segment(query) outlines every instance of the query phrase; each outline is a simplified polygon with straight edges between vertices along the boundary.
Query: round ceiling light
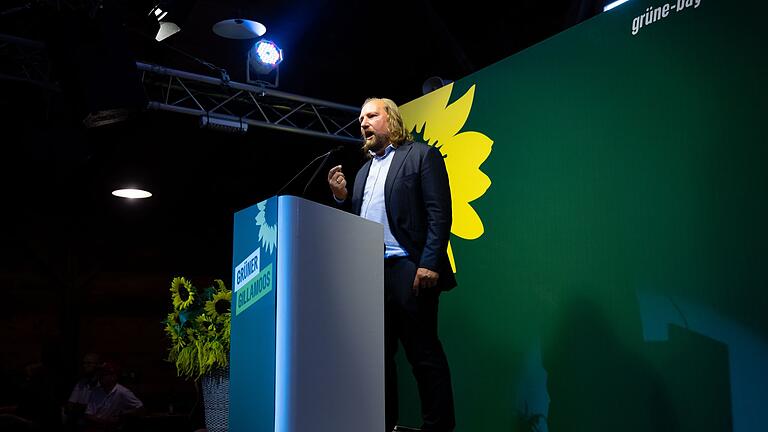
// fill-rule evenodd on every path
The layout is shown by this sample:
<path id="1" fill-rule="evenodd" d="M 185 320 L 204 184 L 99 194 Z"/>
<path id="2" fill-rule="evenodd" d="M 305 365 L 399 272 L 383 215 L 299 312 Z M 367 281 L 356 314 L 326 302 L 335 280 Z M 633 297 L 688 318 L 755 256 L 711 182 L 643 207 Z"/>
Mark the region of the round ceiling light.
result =
<path id="1" fill-rule="evenodd" d="M 138 189 L 119 189 L 113 191 L 112 195 L 123 198 L 130 199 L 142 199 L 151 197 L 152 193 L 144 190 Z"/>
<path id="2" fill-rule="evenodd" d="M 250 39 L 262 36 L 266 33 L 266 27 L 262 24 L 255 21 L 244 19 L 227 19 L 219 22 L 213 25 L 213 32 L 222 37 L 232 39 Z"/>

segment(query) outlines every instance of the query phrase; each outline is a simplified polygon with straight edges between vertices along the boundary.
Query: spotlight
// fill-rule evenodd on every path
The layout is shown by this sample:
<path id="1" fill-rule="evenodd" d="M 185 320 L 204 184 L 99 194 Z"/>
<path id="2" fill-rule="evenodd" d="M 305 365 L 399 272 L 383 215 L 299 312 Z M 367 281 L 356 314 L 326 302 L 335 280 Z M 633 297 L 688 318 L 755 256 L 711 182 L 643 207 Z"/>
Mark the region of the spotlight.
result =
<path id="1" fill-rule="evenodd" d="M 254 63 L 254 68 L 260 73 L 267 73 L 274 69 L 282 60 L 282 50 L 273 42 L 268 40 L 262 39 L 252 46 L 254 55 L 251 59 Z"/>
<path id="2" fill-rule="evenodd" d="M 180 31 L 179 26 L 172 22 L 160 22 L 160 28 L 155 38 L 157 41 L 161 41 L 174 34 Z"/>
<path id="3" fill-rule="evenodd" d="M 161 41 L 180 31 L 180 27 L 176 23 L 169 21 L 164 21 L 162 20 L 168 16 L 168 11 L 164 10 L 159 3 L 151 9 L 148 15 L 155 17 L 160 25 L 160 28 L 157 33 L 155 37 L 156 41 Z"/>
<path id="4" fill-rule="evenodd" d="M 160 0 L 154 2 L 155 6 L 149 11 L 148 16 L 155 18 L 160 25 L 160 28 L 155 37 L 156 41 L 161 41 L 180 31 L 180 25 L 182 25 L 190 13 L 195 1 L 191 0 Z"/>
<path id="5" fill-rule="evenodd" d="M 282 50 L 273 42 L 265 39 L 261 39 L 248 51 L 247 66 L 247 81 L 250 83 L 255 83 L 272 87 L 277 87 L 279 76 L 279 65 L 283 58 Z M 274 82 L 268 80 L 267 75 L 271 74 L 274 70 Z"/>

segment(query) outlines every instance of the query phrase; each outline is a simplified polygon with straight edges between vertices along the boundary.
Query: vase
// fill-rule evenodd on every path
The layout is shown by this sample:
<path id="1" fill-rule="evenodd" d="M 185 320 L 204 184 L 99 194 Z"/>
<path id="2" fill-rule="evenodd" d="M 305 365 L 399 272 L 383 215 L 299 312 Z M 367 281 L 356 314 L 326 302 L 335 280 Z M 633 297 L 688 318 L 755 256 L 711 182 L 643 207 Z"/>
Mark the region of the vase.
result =
<path id="1" fill-rule="evenodd" d="M 202 388 L 206 427 L 209 432 L 224 432 L 228 431 L 229 404 L 229 368 L 221 368 L 212 371 L 202 377 Z"/>

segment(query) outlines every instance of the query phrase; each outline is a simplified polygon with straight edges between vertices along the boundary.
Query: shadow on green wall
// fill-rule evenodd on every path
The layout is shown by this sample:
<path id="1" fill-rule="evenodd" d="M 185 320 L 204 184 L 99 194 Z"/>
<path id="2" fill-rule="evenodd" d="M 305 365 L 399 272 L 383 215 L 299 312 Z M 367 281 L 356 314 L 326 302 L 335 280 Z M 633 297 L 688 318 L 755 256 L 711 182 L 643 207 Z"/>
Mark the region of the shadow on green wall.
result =
<path id="1" fill-rule="evenodd" d="M 654 431 L 658 432 L 679 430 L 676 416 L 662 379 L 651 364 L 619 339 L 606 317 L 596 304 L 585 298 L 575 298 L 564 307 L 559 321 L 555 326 L 552 336 L 543 347 L 543 364 L 548 373 L 548 392 L 550 397 L 549 416 L 547 420 L 550 431 L 645 431 Z"/>

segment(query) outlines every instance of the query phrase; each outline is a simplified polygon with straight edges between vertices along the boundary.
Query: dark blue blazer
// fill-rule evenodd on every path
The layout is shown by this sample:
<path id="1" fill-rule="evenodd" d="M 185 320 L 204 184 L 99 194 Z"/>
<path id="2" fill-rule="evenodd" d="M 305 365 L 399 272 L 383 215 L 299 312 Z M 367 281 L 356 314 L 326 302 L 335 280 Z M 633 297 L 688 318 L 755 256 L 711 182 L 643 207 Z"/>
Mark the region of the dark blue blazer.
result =
<path id="1" fill-rule="evenodd" d="M 385 184 L 385 202 L 388 220 L 392 234 L 417 265 L 439 273 L 438 286 L 440 290 L 449 290 L 457 285 L 447 254 L 447 250 L 452 220 L 452 211 L 449 181 L 442 154 L 435 148 L 423 143 L 407 141 L 396 147 Z M 360 214 L 365 183 L 372 163 L 370 159 L 357 173 L 355 180 L 351 203 L 354 214 Z"/>

